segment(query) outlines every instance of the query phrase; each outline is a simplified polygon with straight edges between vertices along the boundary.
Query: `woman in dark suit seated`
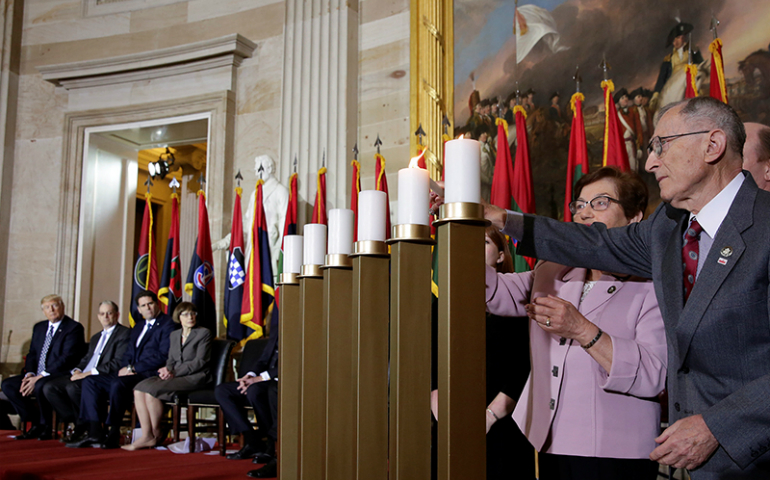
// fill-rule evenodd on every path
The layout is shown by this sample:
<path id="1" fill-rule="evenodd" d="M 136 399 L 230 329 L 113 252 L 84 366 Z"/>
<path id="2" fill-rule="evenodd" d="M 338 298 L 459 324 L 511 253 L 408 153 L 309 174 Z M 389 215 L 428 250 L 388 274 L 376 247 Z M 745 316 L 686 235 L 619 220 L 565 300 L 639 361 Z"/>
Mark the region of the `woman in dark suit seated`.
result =
<path id="1" fill-rule="evenodd" d="M 191 302 L 183 302 L 178 305 L 173 314 L 173 320 L 182 325 L 182 329 L 173 331 L 170 336 L 169 356 L 165 367 L 160 369 L 157 376 L 146 379 L 137 384 L 134 390 L 135 406 L 142 430 L 142 437 L 131 444 L 121 447 L 131 451 L 155 446 L 162 441 L 160 425 L 164 409 L 163 402 L 171 400 L 176 392 L 194 390 L 202 387 L 211 382 L 212 379 L 209 368 L 212 335 L 209 329 L 202 327 L 196 327 L 197 309 Z"/>

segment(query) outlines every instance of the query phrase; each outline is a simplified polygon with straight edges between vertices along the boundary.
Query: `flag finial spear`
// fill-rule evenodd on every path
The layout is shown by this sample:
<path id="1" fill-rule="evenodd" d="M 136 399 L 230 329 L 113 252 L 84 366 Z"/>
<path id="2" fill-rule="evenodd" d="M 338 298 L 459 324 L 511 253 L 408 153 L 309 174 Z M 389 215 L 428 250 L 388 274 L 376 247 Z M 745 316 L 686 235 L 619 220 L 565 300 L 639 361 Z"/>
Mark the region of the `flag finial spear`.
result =
<path id="1" fill-rule="evenodd" d="M 447 115 L 445 114 L 442 121 L 443 131 L 443 133 L 448 135 L 448 130 L 451 125 L 450 121 Z"/>
<path id="2" fill-rule="evenodd" d="M 200 190 L 204 190 L 206 182 L 205 176 L 204 175 L 202 171 L 199 177 Z"/>
<path id="3" fill-rule="evenodd" d="M 576 86 L 576 92 L 580 93 L 580 85 L 582 81 L 579 70 L 579 66 L 577 66 L 575 71 L 575 75 L 573 77 L 574 82 L 575 80 Z"/>
<path id="4" fill-rule="evenodd" d="M 378 133 L 374 146 L 375 146 L 377 150 L 377 154 L 380 154 L 380 148 L 382 144 L 379 134 Z"/>
<path id="5" fill-rule="evenodd" d="M 263 165 L 260 162 L 260 165 L 257 170 L 259 177 L 260 181 L 261 180 L 263 179 L 263 175 L 264 169 Z"/>
<path id="6" fill-rule="evenodd" d="M 515 82 L 516 88 L 515 92 L 516 100 L 516 105 L 520 105 L 521 103 L 521 95 L 519 87 L 519 82 L 517 81 Z"/>
<path id="7" fill-rule="evenodd" d="M 688 65 L 692 65 L 693 63 L 693 58 L 692 37 L 692 32 L 690 32 L 688 36 Z"/>
<path id="8" fill-rule="evenodd" d="M 237 181 L 237 186 L 240 187 L 241 183 L 241 182 L 243 179 L 243 177 L 241 173 L 241 170 L 239 169 L 235 177 L 235 178 Z"/>
<path id="9" fill-rule="evenodd" d="M 359 149 L 358 148 L 357 143 L 355 143 L 353 148 L 352 151 L 354 154 L 354 160 L 358 160 Z"/>
<path id="10" fill-rule="evenodd" d="M 147 187 L 147 193 L 150 193 L 150 187 L 154 185 L 151 179 L 151 176 L 148 175 L 147 179 L 144 183 Z"/>
<path id="11" fill-rule="evenodd" d="M 325 149 L 323 150 L 322 159 L 322 168 L 325 168 Z"/>
<path id="12" fill-rule="evenodd" d="M 423 146 L 423 138 L 426 134 L 422 127 L 421 123 L 420 123 L 417 130 L 416 129 L 415 134 L 418 138 L 418 142 L 420 146 Z"/>
<path id="13" fill-rule="evenodd" d="M 172 189 L 173 193 L 176 194 L 177 192 L 177 188 L 179 188 L 181 186 L 179 182 L 176 178 L 177 177 L 172 177 L 172 179 L 169 184 L 169 185 Z"/>
<path id="14" fill-rule="evenodd" d="M 297 174 L 297 165 L 298 163 L 297 154 L 295 154 L 293 167 L 294 171 L 293 173 Z"/>
<path id="15" fill-rule="evenodd" d="M 712 31 L 714 40 L 715 39 L 719 38 L 718 37 L 717 27 L 720 25 L 720 21 L 712 14 L 712 16 L 710 24 L 710 30 Z"/>
<path id="16" fill-rule="evenodd" d="M 610 64 L 607 63 L 605 54 L 603 54 L 602 61 L 599 67 L 603 72 L 603 76 L 605 81 L 609 80 L 609 71 L 611 68 Z"/>

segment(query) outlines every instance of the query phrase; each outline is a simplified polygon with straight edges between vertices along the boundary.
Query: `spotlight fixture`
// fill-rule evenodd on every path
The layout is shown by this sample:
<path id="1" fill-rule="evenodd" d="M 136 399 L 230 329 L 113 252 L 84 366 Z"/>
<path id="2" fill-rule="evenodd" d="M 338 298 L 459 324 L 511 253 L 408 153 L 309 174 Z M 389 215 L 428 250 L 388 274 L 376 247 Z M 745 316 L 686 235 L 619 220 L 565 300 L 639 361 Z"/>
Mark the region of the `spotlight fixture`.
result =
<path id="1" fill-rule="evenodd" d="M 148 165 L 148 169 L 149 175 L 153 178 L 158 177 L 163 180 L 169 172 L 170 168 L 175 162 L 174 154 L 166 146 L 165 152 L 161 153 L 157 162 L 150 162 Z"/>

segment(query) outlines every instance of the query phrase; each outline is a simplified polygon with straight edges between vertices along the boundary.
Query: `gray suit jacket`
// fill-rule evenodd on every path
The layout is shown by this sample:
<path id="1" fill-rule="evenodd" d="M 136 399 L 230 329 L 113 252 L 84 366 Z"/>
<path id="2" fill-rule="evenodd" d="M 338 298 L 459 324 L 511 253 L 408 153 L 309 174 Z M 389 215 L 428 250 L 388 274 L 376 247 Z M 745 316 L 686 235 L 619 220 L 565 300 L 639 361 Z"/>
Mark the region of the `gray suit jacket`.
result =
<path id="1" fill-rule="evenodd" d="M 770 478 L 770 394 L 770 318 L 769 314 L 770 262 L 770 193 L 758 189 L 751 176 L 744 172 L 746 178 L 717 234 L 686 305 L 683 297 L 682 235 L 689 218 L 688 212 L 662 204 L 648 220 L 622 228 L 606 229 L 603 223 L 588 227 L 528 215 L 524 217 L 524 233 L 517 251 L 521 254 L 575 266 L 637 275 L 653 279 L 667 333 L 668 359 L 669 418 L 671 423 L 688 416 L 701 413 L 720 445 L 712 457 L 693 472 L 693 479 Z"/>
<path id="2" fill-rule="evenodd" d="M 187 382 L 204 383 L 210 381 L 209 363 L 211 351 L 211 331 L 204 327 L 195 327 L 191 331 L 183 346 L 181 342 L 182 329 L 176 330 L 171 333 L 169 339 L 169 354 L 166 366 L 176 377 L 187 377 Z"/>

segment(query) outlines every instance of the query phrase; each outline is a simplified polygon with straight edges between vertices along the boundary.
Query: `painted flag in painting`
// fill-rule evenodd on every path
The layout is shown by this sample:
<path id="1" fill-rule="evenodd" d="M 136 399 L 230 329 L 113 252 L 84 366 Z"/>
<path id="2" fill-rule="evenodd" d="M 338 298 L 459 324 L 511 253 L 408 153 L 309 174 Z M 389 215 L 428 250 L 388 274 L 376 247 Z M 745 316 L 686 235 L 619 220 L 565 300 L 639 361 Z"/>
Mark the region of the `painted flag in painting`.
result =
<path id="1" fill-rule="evenodd" d="M 202 190 L 198 192 L 199 204 L 198 234 L 184 290 L 192 297 L 192 302 L 198 309 L 197 324 L 210 329 L 213 335 L 217 335 L 217 325 L 215 295 L 214 263 L 211 245 L 209 225 L 205 194 Z"/>
<path id="2" fill-rule="evenodd" d="M 354 214 L 353 237 L 353 242 L 357 241 L 358 210 L 358 196 L 361 190 L 360 172 L 361 164 L 355 159 L 350 163 L 353 168 L 352 175 L 351 195 L 350 208 Z"/>
<path id="3" fill-rule="evenodd" d="M 161 278 L 160 285 L 158 292 L 159 301 L 163 304 L 165 313 L 172 315 L 175 308 L 182 300 L 182 286 L 180 256 L 179 217 L 179 196 L 173 192 L 171 196 L 172 202 L 171 226 L 169 232 Z"/>
<path id="4" fill-rule="evenodd" d="M 604 92 L 605 114 L 604 143 L 603 148 L 603 166 L 613 166 L 625 172 L 630 171 L 628 156 L 617 112 L 613 98 L 614 84 L 611 80 L 605 80 L 600 84 Z"/>
<path id="5" fill-rule="evenodd" d="M 254 246 L 246 268 L 246 276 L 244 285 L 240 323 L 253 330 L 248 339 L 260 338 L 263 334 L 263 326 L 270 321 L 273 315 L 277 315 L 277 309 L 275 305 L 275 295 L 272 269 L 269 254 L 269 239 L 263 203 L 262 180 L 258 180 L 256 189 L 254 215 L 252 227 L 252 238 L 254 238 Z"/>
<path id="6" fill-rule="evenodd" d="M 556 28 L 556 23 L 553 17 L 549 11 L 541 7 L 529 4 L 518 7 L 516 10 L 513 29 L 516 37 L 517 63 L 521 63 L 538 42 L 542 41 L 550 50 L 553 54 L 569 48 L 560 44 L 560 36 Z"/>
<path id="7" fill-rule="evenodd" d="M 390 215 L 389 200 L 387 178 L 385 170 L 385 159 L 381 154 L 377 153 L 375 156 L 375 170 L 376 190 L 381 191 L 386 193 L 386 239 L 391 238 L 391 228 Z"/>
<path id="8" fill-rule="evenodd" d="M 567 171 L 567 178 L 565 192 L 564 215 L 564 221 L 568 222 L 572 222 L 572 215 L 569 209 L 569 205 L 573 199 L 573 188 L 576 182 L 584 175 L 588 173 L 589 167 L 584 119 L 582 109 L 582 104 L 585 98 L 582 93 L 576 92 L 572 97 L 570 103 L 573 112 L 573 116 L 569 147 Z"/>
<path id="9" fill-rule="evenodd" d="M 137 254 L 137 260 L 133 272 L 133 277 L 131 306 L 129 316 L 130 325 L 133 327 L 137 321 L 143 318 L 137 309 L 135 299 L 137 294 L 142 291 L 147 290 L 157 294 L 158 292 L 158 276 L 157 263 L 155 257 L 155 242 L 153 230 L 153 217 L 151 205 L 151 200 L 152 196 L 148 191 L 145 195 L 145 206 L 142 223 Z"/>
<path id="10" fill-rule="evenodd" d="M 246 275 L 245 271 L 243 227 L 241 202 L 243 189 L 238 186 L 235 190 L 236 194 L 233 211 L 227 273 L 224 294 L 224 320 L 227 338 L 244 343 L 249 334 L 246 327 L 240 323 L 243 293 L 243 287 Z"/>
<path id="11" fill-rule="evenodd" d="M 311 223 L 316 223 L 328 225 L 326 205 L 326 175 L 327 169 L 323 167 L 318 170 L 317 177 L 317 190 L 313 208 Z"/>
<path id="12" fill-rule="evenodd" d="M 728 98 L 726 89 L 726 85 L 724 73 L 724 63 L 722 53 L 722 42 L 720 38 L 715 38 L 708 47 L 711 54 L 710 87 L 710 96 L 723 102 L 728 104 Z"/>

